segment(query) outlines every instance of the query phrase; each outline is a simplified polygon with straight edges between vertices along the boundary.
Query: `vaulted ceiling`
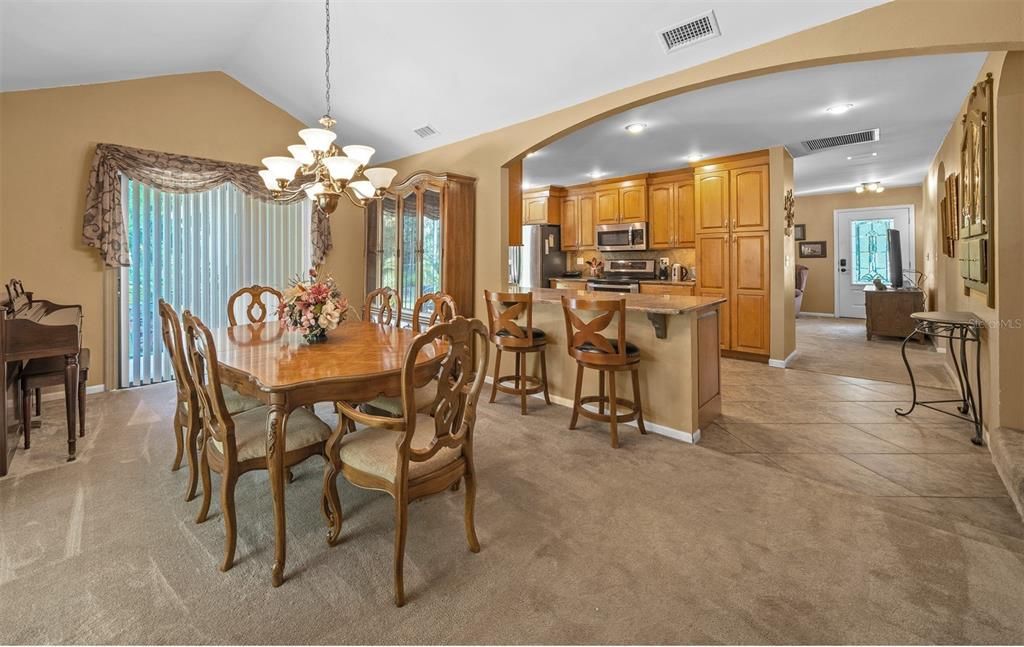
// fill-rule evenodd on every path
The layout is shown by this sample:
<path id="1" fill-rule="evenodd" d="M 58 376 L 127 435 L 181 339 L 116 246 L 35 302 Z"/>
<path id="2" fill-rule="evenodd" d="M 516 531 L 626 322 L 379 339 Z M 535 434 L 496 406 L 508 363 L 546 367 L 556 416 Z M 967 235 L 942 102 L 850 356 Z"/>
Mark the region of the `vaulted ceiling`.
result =
<path id="1" fill-rule="evenodd" d="M 764 43 L 881 4 L 885 0 L 807 0 L 631 2 L 623 1 L 565 2 L 389 2 L 344 2 L 332 0 L 332 74 L 334 112 L 341 141 L 376 146 L 379 160 L 404 156 L 519 122 L 628 86 Z M 313 124 L 324 111 L 323 2 L 276 0 L 226 0 L 48 1 L 6 0 L 0 3 L 0 92 L 113 81 L 157 75 L 218 70 L 227 73 L 305 123 Z M 666 54 L 658 32 L 713 8 L 722 36 Z M 430 123 L 440 133 L 422 140 L 412 130 Z"/>

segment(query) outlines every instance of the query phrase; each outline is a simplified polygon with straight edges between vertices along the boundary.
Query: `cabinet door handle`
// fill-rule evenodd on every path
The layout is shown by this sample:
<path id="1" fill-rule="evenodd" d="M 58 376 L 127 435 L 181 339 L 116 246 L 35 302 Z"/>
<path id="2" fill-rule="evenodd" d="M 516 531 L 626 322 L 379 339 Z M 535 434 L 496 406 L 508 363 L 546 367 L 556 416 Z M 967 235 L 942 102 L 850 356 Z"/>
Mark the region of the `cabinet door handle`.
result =
<path id="1" fill-rule="evenodd" d="M 732 230 L 735 230 L 737 227 L 736 223 L 736 219 L 733 219 L 732 222 L 731 226 Z"/>

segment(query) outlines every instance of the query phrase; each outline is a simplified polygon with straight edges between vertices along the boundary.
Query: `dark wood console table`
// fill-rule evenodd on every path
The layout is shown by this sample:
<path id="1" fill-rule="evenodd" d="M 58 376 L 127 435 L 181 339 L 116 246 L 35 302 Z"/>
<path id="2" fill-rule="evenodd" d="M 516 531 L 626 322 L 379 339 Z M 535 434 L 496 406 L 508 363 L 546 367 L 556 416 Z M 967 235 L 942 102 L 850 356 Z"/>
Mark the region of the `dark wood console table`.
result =
<path id="1" fill-rule="evenodd" d="M 917 322 L 912 318 L 911 314 L 924 310 L 924 292 L 918 288 L 906 288 L 879 290 L 870 284 L 864 287 L 866 318 L 866 338 L 871 341 L 873 335 L 904 337 L 915 333 Z M 923 335 L 918 338 L 923 342 L 925 338 Z"/>

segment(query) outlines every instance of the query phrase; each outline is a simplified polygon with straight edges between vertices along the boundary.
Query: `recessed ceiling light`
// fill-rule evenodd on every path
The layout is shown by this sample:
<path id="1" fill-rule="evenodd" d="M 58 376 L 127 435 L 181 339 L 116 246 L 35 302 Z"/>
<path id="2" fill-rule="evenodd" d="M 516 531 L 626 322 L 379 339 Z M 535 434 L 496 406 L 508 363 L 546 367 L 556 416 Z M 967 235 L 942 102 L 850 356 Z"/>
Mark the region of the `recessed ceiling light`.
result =
<path id="1" fill-rule="evenodd" d="M 705 156 L 700 153 L 690 153 L 686 158 L 687 161 L 692 162 L 697 162 Z"/>
<path id="2" fill-rule="evenodd" d="M 528 158 L 533 157 L 539 154 L 539 151 L 532 151 L 528 153 L 527 153 L 525 157 Z"/>
<path id="3" fill-rule="evenodd" d="M 594 179 L 599 178 L 605 175 L 605 173 L 601 171 L 597 170 L 595 170 L 587 174 L 589 178 L 590 177 Z"/>
<path id="4" fill-rule="evenodd" d="M 854 108 L 854 104 L 850 103 L 844 104 L 837 104 L 827 107 L 825 111 L 830 114 L 837 115 L 841 115 Z"/>
<path id="5" fill-rule="evenodd" d="M 523 181 L 521 187 L 524 190 L 530 189 L 532 185 L 528 182 L 527 181 Z"/>
<path id="6" fill-rule="evenodd" d="M 632 123 L 625 127 L 626 131 L 632 134 L 638 134 L 644 131 L 647 127 L 647 123 Z"/>
<path id="7" fill-rule="evenodd" d="M 847 156 L 846 160 L 858 160 L 869 159 L 877 156 L 877 152 L 854 155 Z"/>

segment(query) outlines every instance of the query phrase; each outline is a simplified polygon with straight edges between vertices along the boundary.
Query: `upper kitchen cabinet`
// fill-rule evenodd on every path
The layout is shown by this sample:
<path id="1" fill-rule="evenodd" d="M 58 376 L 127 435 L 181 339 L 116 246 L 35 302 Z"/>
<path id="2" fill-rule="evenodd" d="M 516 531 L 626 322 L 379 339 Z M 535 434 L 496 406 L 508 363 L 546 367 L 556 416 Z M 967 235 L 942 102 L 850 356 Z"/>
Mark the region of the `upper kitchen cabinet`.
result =
<path id="1" fill-rule="evenodd" d="M 597 211 L 596 224 L 608 224 L 646 222 L 648 218 L 647 209 L 647 183 L 645 179 L 635 179 L 597 185 L 595 194 Z"/>
<path id="2" fill-rule="evenodd" d="M 720 233 L 729 231 L 729 170 L 701 172 L 696 173 L 694 178 L 696 210 L 696 233 Z"/>
<path id="3" fill-rule="evenodd" d="M 561 246 L 562 251 L 593 249 L 595 245 L 594 233 L 595 227 L 595 192 L 572 192 L 566 197 L 562 199 Z"/>
<path id="4" fill-rule="evenodd" d="M 561 225 L 563 199 L 566 195 L 566 190 L 561 187 L 552 186 L 524 192 L 523 197 L 523 225 L 538 224 Z"/>
<path id="5" fill-rule="evenodd" d="M 729 170 L 729 182 L 731 194 L 730 206 L 731 226 L 732 231 L 764 231 L 769 229 L 769 168 L 767 164 Z"/>
<path id="6" fill-rule="evenodd" d="M 653 249 L 663 249 L 693 246 L 695 241 L 694 208 L 694 184 L 691 176 L 671 181 L 658 181 L 650 186 L 648 192 L 649 246 Z"/>

